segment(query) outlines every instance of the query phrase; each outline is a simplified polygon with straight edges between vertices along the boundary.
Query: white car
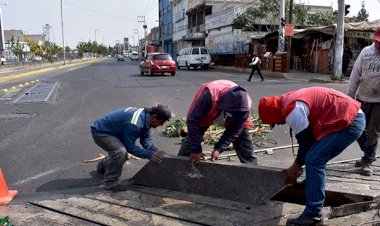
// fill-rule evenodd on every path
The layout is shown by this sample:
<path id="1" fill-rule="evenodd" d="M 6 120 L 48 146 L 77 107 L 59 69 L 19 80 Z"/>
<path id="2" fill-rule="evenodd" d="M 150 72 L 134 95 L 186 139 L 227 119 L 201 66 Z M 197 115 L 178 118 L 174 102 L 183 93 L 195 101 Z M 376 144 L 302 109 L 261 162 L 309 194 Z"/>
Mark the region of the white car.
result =
<path id="1" fill-rule="evenodd" d="M 190 48 L 185 48 L 180 51 L 177 57 L 177 66 L 178 70 L 181 67 L 186 67 L 188 70 L 191 67 L 195 69 L 199 67 L 200 67 L 206 70 L 209 68 L 211 57 L 207 48 L 208 47 L 188 47 Z"/>
<path id="2" fill-rule="evenodd" d="M 130 54 L 130 58 L 131 60 L 135 60 L 138 61 L 139 59 L 138 52 L 136 51 L 132 51 Z"/>

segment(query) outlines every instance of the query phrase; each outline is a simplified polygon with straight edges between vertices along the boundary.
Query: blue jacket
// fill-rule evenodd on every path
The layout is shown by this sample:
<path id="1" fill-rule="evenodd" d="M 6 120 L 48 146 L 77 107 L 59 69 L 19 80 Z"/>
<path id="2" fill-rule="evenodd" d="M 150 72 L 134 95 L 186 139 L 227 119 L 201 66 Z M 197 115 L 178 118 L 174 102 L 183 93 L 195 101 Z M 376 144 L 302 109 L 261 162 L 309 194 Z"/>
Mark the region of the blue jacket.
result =
<path id="1" fill-rule="evenodd" d="M 141 158 L 149 158 L 149 160 L 155 151 L 159 150 L 153 144 L 151 135 L 150 130 L 150 113 L 146 112 L 141 108 L 130 107 L 126 108 L 118 109 L 114 111 L 109 113 L 98 119 L 91 125 L 91 133 L 94 135 L 107 134 L 115 136 L 119 138 L 121 142 L 125 145 L 127 152 Z M 134 144 L 139 137 L 143 149 Z"/>

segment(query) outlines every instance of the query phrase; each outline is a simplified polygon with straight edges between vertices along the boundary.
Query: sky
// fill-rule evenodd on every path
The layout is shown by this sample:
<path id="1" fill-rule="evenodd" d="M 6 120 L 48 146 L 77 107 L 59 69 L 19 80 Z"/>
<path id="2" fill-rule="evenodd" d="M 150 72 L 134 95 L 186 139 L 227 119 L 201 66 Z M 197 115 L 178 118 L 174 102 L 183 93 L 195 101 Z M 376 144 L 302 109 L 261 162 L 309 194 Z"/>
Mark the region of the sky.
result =
<path id="1" fill-rule="evenodd" d="M 138 16 L 145 16 L 145 20 L 149 30 L 158 25 L 158 0 L 62 0 L 63 26 L 65 45 L 73 48 L 80 42 L 94 41 L 96 36 L 96 41 L 107 46 L 109 45 L 114 46 L 116 42 L 123 43 L 123 38 L 128 38 L 131 45 L 144 35 L 143 24 L 138 22 Z M 26 34 L 43 34 L 43 25 L 48 24 L 51 26 L 49 40 L 62 46 L 61 17 L 61 8 L 60 0 L 0 0 L 0 5 L 3 15 L 3 25 L 5 30 L 16 29 L 21 30 Z M 380 0 L 365 0 L 365 8 L 369 12 L 370 20 L 380 19 L 380 15 L 376 11 L 380 6 Z M 336 10 L 338 0 L 301 0 L 304 4 L 331 6 Z M 345 3 L 351 5 L 349 16 L 356 16 L 361 8 L 361 0 L 345 0 Z M 137 28 L 139 35 L 135 34 Z"/>

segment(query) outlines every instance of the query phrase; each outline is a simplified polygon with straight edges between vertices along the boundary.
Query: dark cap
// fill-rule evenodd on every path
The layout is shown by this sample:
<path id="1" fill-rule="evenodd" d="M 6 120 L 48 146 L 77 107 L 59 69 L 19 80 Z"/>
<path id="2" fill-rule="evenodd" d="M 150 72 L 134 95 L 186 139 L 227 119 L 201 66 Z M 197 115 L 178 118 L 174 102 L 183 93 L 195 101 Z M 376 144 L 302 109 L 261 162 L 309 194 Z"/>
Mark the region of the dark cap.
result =
<path id="1" fill-rule="evenodd" d="M 245 89 L 239 86 L 235 86 L 223 95 L 218 106 L 219 109 L 225 111 L 229 112 L 230 111 L 239 111 L 241 112 L 250 111 L 250 101 L 251 99 Z"/>
<path id="2" fill-rule="evenodd" d="M 376 40 L 378 42 L 380 42 L 380 28 L 378 29 L 377 29 L 376 33 L 375 31 L 374 40 Z"/>
<path id="3" fill-rule="evenodd" d="M 172 114 L 168 107 L 160 104 L 158 104 L 151 107 L 145 107 L 144 111 L 155 114 L 157 117 L 157 118 L 165 121 L 169 121 L 172 116 Z"/>

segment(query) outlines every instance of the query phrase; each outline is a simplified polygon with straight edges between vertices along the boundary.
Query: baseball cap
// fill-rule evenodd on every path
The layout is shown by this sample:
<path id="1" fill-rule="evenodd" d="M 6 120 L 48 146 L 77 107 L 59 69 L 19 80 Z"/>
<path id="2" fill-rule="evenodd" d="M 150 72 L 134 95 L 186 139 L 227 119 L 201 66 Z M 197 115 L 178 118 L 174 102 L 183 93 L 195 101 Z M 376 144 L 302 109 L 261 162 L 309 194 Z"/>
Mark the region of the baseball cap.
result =
<path id="1" fill-rule="evenodd" d="M 260 99 L 258 109 L 259 116 L 261 120 L 264 124 L 268 124 L 271 125 L 271 129 L 273 128 L 275 124 L 283 124 L 285 121 L 282 110 L 282 105 L 279 97 L 277 96 L 272 96 L 268 97 L 264 97 Z"/>
<path id="2" fill-rule="evenodd" d="M 380 28 L 378 29 L 377 29 L 376 33 L 375 31 L 374 40 L 375 40 L 379 42 L 380 42 Z"/>
<path id="3" fill-rule="evenodd" d="M 249 102 L 250 98 L 248 94 L 245 89 L 239 86 L 235 86 L 225 93 L 221 98 L 220 102 L 218 106 L 219 109 L 224 111 L 231 112 L 239 111 L 242 112 L 250 111 L 250 104 Z"/>
<path id="4" fill-rule="evenodd" d="M 151 107 L 147 107 L 144 109 L 147 113 L 148 112 L 155 114 L 157 117 L 158 118 L 165 121 L 169 121 L 172 116 L 172 114 L 168 107 L 164 105 L 158 104 Z"/>

